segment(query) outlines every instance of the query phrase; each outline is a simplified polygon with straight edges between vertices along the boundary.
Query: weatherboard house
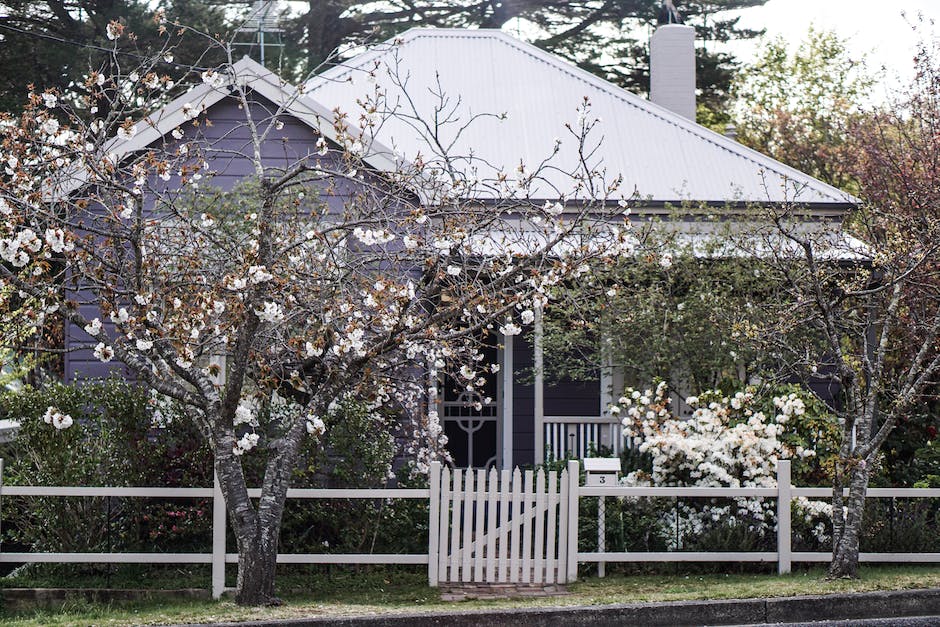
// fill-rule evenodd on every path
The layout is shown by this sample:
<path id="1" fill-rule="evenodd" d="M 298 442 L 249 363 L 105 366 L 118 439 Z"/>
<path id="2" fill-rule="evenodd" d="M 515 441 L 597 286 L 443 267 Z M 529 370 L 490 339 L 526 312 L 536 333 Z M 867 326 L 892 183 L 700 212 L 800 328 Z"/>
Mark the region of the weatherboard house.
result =
<path id="1" fill-rule="evenodd" d="M 837 225 L 855 201 L 840 191 L 695 123 L 694 30 L 679 24 L 662 25 L 651 40 L 651 101 L 641 98 L 503 32 L 491 30 L 415 29 L 314 76 L 299 92 L 253 60 L 241 59 L 233 69 L 260 101 L 282 110 L 278 118 L 283 124 L 264 157 L 274 166 L 319 153 L 321 160 L 341 157 L 332 122 L 336 111 L 356 111 L 378 84 L 388 101 L 405 101 L 413 115 L 390 118 L 376 130 L 375 140 L 406 157 L 431 154 L 443 144 L 495 167 L 511 171 L 521 162 L 537 162 L 553 152 L 556 138 L 586 99 L 603 125 L 604 139 L 595 155 L 607 170 L 623 177 L 642 200 L 634 210 L 638 217 L 668 214 L 669 207 L 689 203 L 722 206 L 785 203 L 798 199 L 820 221 Z M 502 365 L 483 391 L 493 402 L 479 405 L 466 398 L 444 394 L 439 412 L 456 466 L 510 467 L 571 453 L 584 457 L 591 447 L 606 446 L 618 451 L 623 444 L 618 419 L 604 412 L 622 379 L 616 367 L 602 370 L 596 382 L 549 382 L 540 373 L 547 357 L 540 349 L 538 321 L 520 335 L 497 338 L 490 357 Z M 213 185 L 228 189 L 252 172 L 247 158 L 237 157 L 249 143 L 235 127 L 244 117 L 228 92 L 203 83 L 151 115 L 136 135 L 114 149 L 118 155 L 132 153 L 168 139 L 173 130 L 189 121 L 193 106 L 212 124 L 202 124 L 199 137 L 214 143 Z M 88 350 L 66 351 L 65 375 L 68 380 L 105 376 L 121 366 L 101 363 Z M 450 120 L 473 119 L 472 125 L 442 125 L 434 146 L 412 121 L 445 116 Z M 355 190 L 336 185 L 323 191 L 322 201 L 340 207 Z M 378 151 L 364 160 L 377 174 L 395 167 L 394 160 Z M 66 329 L 66 342 L 77 348 L 91 339 L 74 324 Z M 574 159 L 563 143 L 558 158 Z M 579 202 L 577 195 L 564 198 L 565 202 Z M 558 201 L 546 190 L 544 200 Z"/>

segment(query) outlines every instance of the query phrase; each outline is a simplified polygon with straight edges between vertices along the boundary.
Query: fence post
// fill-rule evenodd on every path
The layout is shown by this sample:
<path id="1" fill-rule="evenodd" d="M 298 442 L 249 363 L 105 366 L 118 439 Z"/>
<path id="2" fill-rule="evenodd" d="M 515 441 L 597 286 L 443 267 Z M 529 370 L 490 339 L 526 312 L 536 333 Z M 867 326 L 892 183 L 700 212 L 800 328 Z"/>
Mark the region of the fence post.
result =
<path id="1" fill-rule="evenodd" d="M 568 520 L 566 548 L 567 554 L 567 571 L 566 582 L 573 582 L 577 580 L 578 564 L 578 541 L 579 519 L 579 483 L 580 477 L 578 460 L 569 460 L 567 465 L 569 485 L 567 511 Z"/>
<path id="2" fill-rule="evenodd" d="M 789 574 L 791 570 L 792 555 L 791 550 L 791 509 L 792 497 L 791 474 L 791 460 L 777 460 L 777 541 L 778 563 L 778 574 Z"/>
<path id="3" fill-rule="evenodd" d="M 439 543 L 440 537 L 439 524 L 441 492 L 441 464 L 438 460 L 430 464 L 429 479 L 429 519 L 428 574 L 430 587 L 437 587 L 439 583 L 438 563 L 439 557 Z"/>
<path id="4" fill-rule="evenodd" d="M 219 599 L 225 591 L 226 539 L 226 508 L 217 474 L 213 473 L 214 480 L 213 491 L 212 548 L 212 598 Z"/>
<path id="5" fill-rule="evenodd" d="M 4 460 L 0 457 L 0 553 L 2 553 L 2 503 L 3 481 Z"/>
<path id="6" fill-rule="evenodd" d="M 600 496 L 598 499 L 598 552 L 604 553 L 606 549 L 605 541 L 606 531 L 606 497 Z M 598 578 L 604 578 L 606 575 L 606 563 L 602 560 L 597 563 Z"/>

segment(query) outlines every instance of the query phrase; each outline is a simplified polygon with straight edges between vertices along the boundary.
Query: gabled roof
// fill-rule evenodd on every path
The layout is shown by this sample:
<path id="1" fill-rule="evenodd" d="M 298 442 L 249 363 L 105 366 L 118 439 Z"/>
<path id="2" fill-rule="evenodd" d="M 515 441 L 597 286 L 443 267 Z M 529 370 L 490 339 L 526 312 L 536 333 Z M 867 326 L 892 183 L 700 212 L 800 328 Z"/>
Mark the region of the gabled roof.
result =
<path id="1" fill-rule="evenodd" d="M 249 57 L 244 57 L 231 66 L 236 81 L 264 97 L 278 107 L 283 107 L 285 113 L 294 117 L 333 142 L 337 141 L 334 125 L 334 113 L 317 102 L 298 93 L 297 89 L 263 66 Z M 119 143 L 112 149 L 120 156 L 143 148 L 165 135 L 189 119 L 186 111 L 202 112 L 230 95 L 230 80 L 223 85 L 215 87 L 205 83 L 196 86 L 147 117 L 138 124 L 138 132 L 133 138 Z M 396 167 L 392 162 L 379 161 L 370 165 L 381 168 Z M 377 154 L 388 153 L 387 149 L 376 149 Z"/>
<path id="2" fill-rule="evenodd" d="M 576 124 L 578 108 L 586 97 L 591 101 L 591 115 L 602 119 L 593 136 L 604 139 L 592 160 L 606 168 L 608 180 L 622 174 L 624 195 L 629 196 L 633 190 L 653 204 L 690 201 L 714 203 L 777 202 L 795 201 L 823 209 L 841 209 L 858 202 L 843 192 L 622 89 L 536 47 L 497 30 L 433 29 L 415 28 L 309 80 L 306 93 L 326 107 L 345 111 L 354 122 L 362 110 L 360 104 L 379 85 L 385 92 L 388 105 L 408 112 L 411 107 L 426 121 L 450 115 L 461 120 L 439 128 L 441 143 L 453 143 L 452 155 L 475 155 L 473 160 L 462 162 L 469 173 L 474 165 L 490 164 L 513 176 L 521 160 L 530 169 L 551 154 L 557 137 L 563 141 L 554 163 L 567 171 L 578 158 L 575 138 L 566 130 L 565 123 Z M 417 131 L 412 121 L 391 116 L 376 132 L 376 140 L 395 149 L 399 157 L 413 161 L 419 153 L 426 159 L 441 152 Z M 556 174 L 538 195 L 552 198 L 551 183 L 564 190 L 567 180 Z M 487 115 L 462 128 L 474 116 L 506 113 L 505 121 Z"/>
<path id="3" fill-rule="evenodd" d="M 230 95 L 232 76 L 227 76 L 221 85 L 213 86 L 205 82 L 191 88 L 184 93 L 136 123 L 137 132 L 130 138 L 114 138 L 104 147 L 104 152 L 111 154 L 118 162 L 126 156 L 149 146 Z M 330 141 L 339 142 L 334 125 L 335 114 L 315 101 L 305 97 L 277 75 L 250 58 L 245 57 L 232 65 L 234 80 L 264 97 L 287 114 L 307 125 Z M 371 166 L 379 170 L 387 170 L 399 167 L 392 157 L 392 151 L 376 143 L 373 151 L 363 159 Z M 86 183 L 84 170 L 63 178 L 52 193 L 66 194 Z M 359 132 L 350 124 L 350 134 L 354 135 Z"/>

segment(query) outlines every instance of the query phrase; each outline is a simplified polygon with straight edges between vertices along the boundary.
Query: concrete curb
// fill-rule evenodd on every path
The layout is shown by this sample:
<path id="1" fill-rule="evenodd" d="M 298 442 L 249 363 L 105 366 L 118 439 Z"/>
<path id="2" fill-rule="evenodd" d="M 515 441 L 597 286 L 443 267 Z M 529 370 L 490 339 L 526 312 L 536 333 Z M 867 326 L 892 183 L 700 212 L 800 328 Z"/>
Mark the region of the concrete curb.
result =
<path id="1" fill-rule="evenodd" d="M 885 618 L 940 615 L 940 589 L 926 589 L 865 593 L 773 598 L 761 599 L 619 604 L 615 605 L 417 613 L 358 616 L 337 616 L 302 619 L 232 623 L 214 623 L 212 627 L 269 627 L 275 625 L 298 627 L 330 625 L 341 627 L 476 627 L 480 625 L 506 627 L 530 625 L 559 627 L 575 625 L 608 626 L 634 625 L 641 626 L 749 625 L 768 623 Z M 205 624 L 190 627 L 210 627 Z"/>

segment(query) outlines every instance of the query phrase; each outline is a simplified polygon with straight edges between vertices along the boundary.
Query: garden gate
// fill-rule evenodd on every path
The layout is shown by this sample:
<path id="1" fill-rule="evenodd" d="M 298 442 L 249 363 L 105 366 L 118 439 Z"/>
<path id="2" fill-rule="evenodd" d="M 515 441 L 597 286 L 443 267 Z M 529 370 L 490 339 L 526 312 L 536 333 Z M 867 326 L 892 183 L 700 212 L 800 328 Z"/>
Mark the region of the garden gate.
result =
<path id="1" fill-rule="evenodd" d="M 568 582 L 576 577 L 577 551 L 578 461 L 571 461 L 563 471 L 501 470 L 450 469 L 435 463 L 430 472 L 430 518 L 429 577 L 432 587 L 442 583 L 504 583 L 546 585 Z"/>

